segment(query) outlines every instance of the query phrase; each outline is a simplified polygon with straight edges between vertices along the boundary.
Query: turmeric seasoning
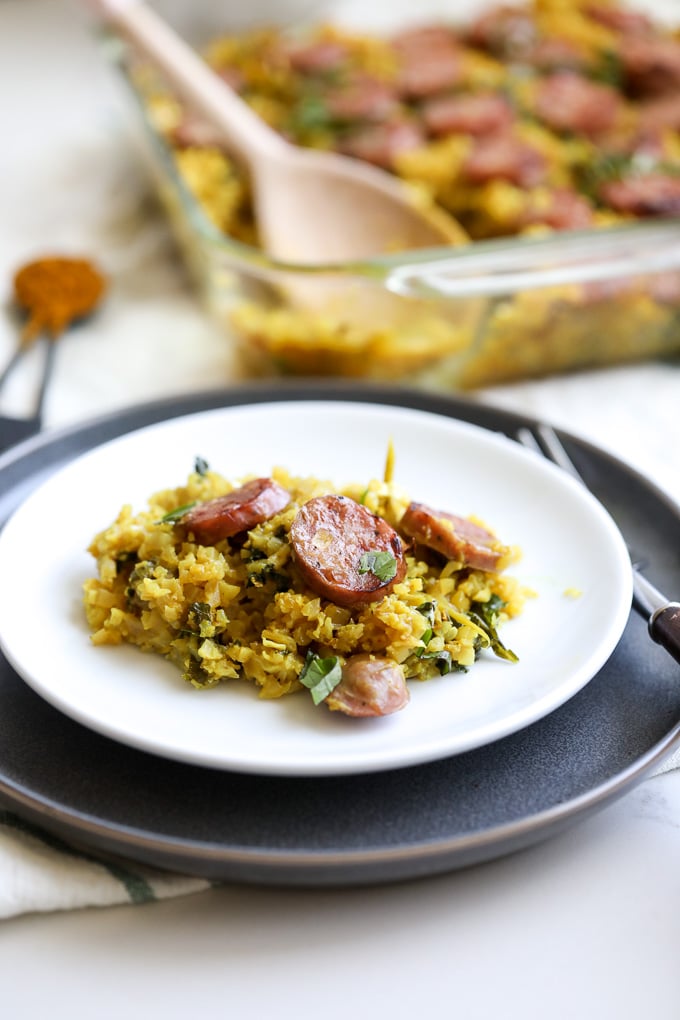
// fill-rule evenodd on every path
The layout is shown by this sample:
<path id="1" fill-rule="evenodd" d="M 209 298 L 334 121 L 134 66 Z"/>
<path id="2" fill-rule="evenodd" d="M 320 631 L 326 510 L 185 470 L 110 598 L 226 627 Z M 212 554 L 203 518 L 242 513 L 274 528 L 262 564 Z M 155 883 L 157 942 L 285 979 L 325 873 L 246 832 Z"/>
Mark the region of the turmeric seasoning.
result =
<path id="1" fill-rule="evenodd" d="M 22 267 L 16 274 L 14 280 L 15 299 L 29 314 L 22 333 L 22 343 L 30 343 L 43 329 L 55 340 L 71 322 L 90 313 L 100 301 L 106 286 L 104 277 L 88 260 L 63 257 L 49 257 L 36 260 Z"/>

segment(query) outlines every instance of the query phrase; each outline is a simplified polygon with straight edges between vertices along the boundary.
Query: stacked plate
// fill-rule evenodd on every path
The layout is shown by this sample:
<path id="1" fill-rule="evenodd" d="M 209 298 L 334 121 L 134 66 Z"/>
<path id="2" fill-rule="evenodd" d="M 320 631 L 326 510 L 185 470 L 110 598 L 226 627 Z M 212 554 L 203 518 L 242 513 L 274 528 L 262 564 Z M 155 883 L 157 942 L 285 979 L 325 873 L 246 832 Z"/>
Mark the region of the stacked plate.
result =
<path id="1" fill-rule="evenodd" d="M 680 691 L 675 663 L 648 639 L 644 622 L 630 615 L 631 579 L 626 547 L 606 505 L 634 543 L 650 555 L 650 576 L 661 588 L 679 589 L 680 567 L 667 553 L 679 547 L 680 513 L 641 477 L 595 448 L 566 437 L 569 450 L 600 499 L 510 438 L 526 420 L 475 404 L 403 390 L 363 388 L 357 400 L 347 384 L 242 387 L 138 408 L 76 429 L 31 441 L 1 459 L 0 630 L 0 797 L 14 810 L 63 837 L 94 849 L 209 878 L 312 885 L 386 881 L 430 874 L 498 856 L 552 834 L 628 789 L 674 747 L 680 726 Z M 342 484 L 380 476 L 389 441 L 396 451 L 395 479 L 414 499 L 483 519 L 524 554 L 512 572 L 536 594 L 502 635 L 519 656 L 517 665 L 482 656 L 471 671 L 412 685 L 410 705 L 384 719 L 355 720 L 316 710 L 308 697 L 263 701 L 244 683 L 198 692 L 184 684 L 170 663 L 129 647 L 93 647 L 82 612 L 82 583 L 94 570 L 86 546 L 126 502 L 141 510 L 151 492 L 181 484 L 199 455 L 228 478 L 269 473 L 275 465 Z"/>

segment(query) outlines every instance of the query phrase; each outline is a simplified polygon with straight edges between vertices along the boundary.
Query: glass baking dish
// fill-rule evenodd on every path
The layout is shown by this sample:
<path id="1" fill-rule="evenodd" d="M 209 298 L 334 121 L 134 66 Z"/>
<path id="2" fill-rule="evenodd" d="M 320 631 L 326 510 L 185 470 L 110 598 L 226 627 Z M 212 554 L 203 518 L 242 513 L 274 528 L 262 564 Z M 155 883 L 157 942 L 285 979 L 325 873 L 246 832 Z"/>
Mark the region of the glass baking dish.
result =
<path id="1" fill-rule="evenodd" d="M 124 47 L 116 45 L 116 57 L 135 99 L 151 170 L 183 255 L 208 309 L 224 323 L 226 335 L 235 341 L 247 374 L 330 375 L 409 382 L 455 389 L 467 389 L 584 368 L 674 355 L 680 352 L 680 219 L 643 220 L 585 230 L 475 241 L 461 246 L 403 252 L 346 264 L 303 266 L 273 261 L 254 245 L 227 236 L 210 221 L 180 170 L 172 150 L 152 118 L 144 83 Z M 419 8 L 420 19 L 429 12 Z"/>

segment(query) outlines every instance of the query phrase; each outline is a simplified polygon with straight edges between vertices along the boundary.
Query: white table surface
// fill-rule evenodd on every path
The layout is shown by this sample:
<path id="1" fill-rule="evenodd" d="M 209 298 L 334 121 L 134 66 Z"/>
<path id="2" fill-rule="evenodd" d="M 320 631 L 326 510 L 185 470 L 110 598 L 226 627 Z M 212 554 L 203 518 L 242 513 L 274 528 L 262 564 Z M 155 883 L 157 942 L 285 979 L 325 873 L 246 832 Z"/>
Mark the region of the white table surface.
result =
<path id="1" fill-rule="evenodd" d="M 0 926 L 0 1003 L 7 1018 L 49 1015 L 54 1018 L 222 1015 L 232 1017 L 405 1017 L 631 1018 L 677 1015 L 680 986 L 680 770 L 653 777 L 595 817 L 528 851 L 459 873 L 406 884 L 349 891 L 286 891 L 230 886 L 163 903 L 21 917 Z M 153 398 L 205 389 L 233 379 L 233 363 L 223 336 L 196 306 L 134 149 L 127 104 L 115 74 L 105 65 L 77 6 L 53 0 L 0 0 L 0 125 L 0 301 L 8 295 L 12 271 L 27 258 L 49 251 L 99 255 L 115 282 L 102 314 L 62 342 L 45 417 L 50 429 Z M 625 459 L 680 502 L 680 364 L 649 364 L 499 388 L 477 394 L 478 399 L 552 419 Z M 22 414 L 28 407 L 33 367 L 30 363 L 11 381 L 0 410 Z M 16 340 L 9 315 L 0 321 L 0 364 Z"/>

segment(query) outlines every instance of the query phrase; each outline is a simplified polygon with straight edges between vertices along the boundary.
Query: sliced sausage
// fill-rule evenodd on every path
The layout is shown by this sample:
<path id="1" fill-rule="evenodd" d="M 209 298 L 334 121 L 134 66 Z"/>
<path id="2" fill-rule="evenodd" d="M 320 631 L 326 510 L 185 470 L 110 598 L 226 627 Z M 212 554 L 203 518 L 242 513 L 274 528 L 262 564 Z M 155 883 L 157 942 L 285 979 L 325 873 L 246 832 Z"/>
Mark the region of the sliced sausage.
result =
<path id="1" fill-rule="evenodd" d="M 511 134 L 507 133 L 480 137 L 476 140 L 462 167 L 462 174 L 472 184 L 483 184 L 496 179 L 506 180 L 521 187 L 531 187 L 541 183 L 547 173 L 547 164 L 544 156 L 531 146 Z"/>
<path id="2" fill-rule="evenodd" d="M 319 40 L 292 48 L 287 55 L 289 63 L 293 70 L 309 75 L 326 74 L 342 68 L 350 52 L 349 47 L 340 40 Z"/>
<path id="3" fill-rule="evenodd" d="M 587 4 L 584 9 L 584 13 L 593 20 L 602 25 L 624 35 L 643 35 L 651 33 L 653 29 L 653 24 L 651 20 L 646 14 L 621 7 L 604 4 Z"/>
<path id="4" fill-rule="evenodd" d="M 544 72 L 562 70 L 569 70 L 578 71 L 584 68 L 587 61 L 582 51 L 573 43 L 568 40 L 557 37 L 546 37 L 539 40 L 524 57 L 524 62 Z"/>
<path id="5" fill-rule="evenodd" d="M 605 203 L 618 212 L 640 217 L 651 216 L 680 216 L 680 176 L 666 175 L 658 172 L 639 176 L 632 176 L 625 179 L 608 181 L 602 184 L 599 189 L 599 196 Z"/>
<path id="6" fill-rule="evenodd" d="M 680 88 L 680 41 L 668 38 L 637 36 L 621 38 L 617 53 L 624 71 L 626 87 L 636 95 L 649 97 L 676 94 Z"/>
<path id="7" fill-rule="evenodd" d="M 556 131 L 583 134 L 592 137 L 613 128 L 621 109 L 622 101 L 617 91 L 610 86 L 591 81 L 571 71 L 561 71 L 548 76 L 539 82 L 536 95 L 535 112 L 539 119 Z"/>
<path id="8" fill-rule="evenodd" d="M 287 506 L 291 498 L 290 494 L 281 486 L 270 478 L 254 479 L 225 495 L 199 504 L 188 512 L 180 519 L 200 544 L 211 545 L 221 540 L 247 531 L 269 519 Z"/>
<path id="9" fill-rule="evenodd" d="M 425 143 L 425 134 L 413 121 L 396 121 L 377 124 L 368 124 L 358 128 L 343 137 L 338 146 L 339 150 L 345 154 L 387 169 L 392 168 L 396 158 L 400 153 L 419 147 Z"/>
<path id="10" fill-rule="evenodd" d="M 537 27 L 531 13 L 525 6 L 501 5 L 481 14 L 469 27 L 466 36 L 470 43 L 503 58 L 517 60 L 522 58 L 531 51 L 537 39 Z"/>
<path id="11" fill-rule="evenodd" d="M 174 129 L 171 136 L 173 144 L 180 148 L 224 148 L 224 135 L 216 126 L 185 111 L 181 119 Z"/>
<path id="12" fill-rule="evenodd" d="M 555 230 L 574 230 L 588 227 L 592 225 L 594 217 L 594 211 L 588 200 L 583 196 L 568 188 L 562 188 L 553 190 L 547 201 L 543 200 L 529 203 L 522 216 L 520 226 L 525 227 L 537 225 L 544 225 Z"/>
<path id="13" fill-rule="evenodd" d="M 352 717 L 368 717 L 385 716 L 401 710 L 409 702 L 410 696 L 405 680 L 402 667 L 391 659 L 365 654 L 358 654 L 347 659 L 342 671 L 342 680 L 325 700 L 326 705 L 332 710 L 341 712 Z"/>
<path id="14" fill-rule="evenodd" d="M 495 570 L 502 554 L 498 542 L 494 535 L 484 528 L 464 518 L 445 512 L 436 510 L 421 503 L 411 502 L 401 519 L 400 529 L 419 543 L 444 555 L 447 559 L 461 562 L 463 565 L 482 570 Z"/>
<path id="15" fill-rule="evenodd" d="M 675 94 L 669 95 L 640 104 L 639 111 L 642 130 L 659 131 L 670 129 L 680 132 L 680 90 Z"/>
<path id="16" fill-rule="evenodd" d="M 416 25 L 405 29 L 393 36 L 391 40 L 392 45 L 398 53 L 431 51 L 439 46 L 448 47 L 456 43 L 456 37 L 454 31 L 448 26 L 440 23 Z"/>
<path id="17" fill-rule="evenodd" d="M 340 87 L 328 91 L 324 96 L 325 105 L 336 120 L 349 122 L 357 120 L 379 121 L 389 117 L 397 107 L 397 100 L 392 88 L 386 83 L 367 75 L 361 75 L 349 79 Z"/>
<path id="18" fill-rule="evenodd" d="M 441 36 L 435 39 L 427 40 L 404 46 L 397 50 L 399 65 L 396 82 L 398 94 L 408 100 L 418 100 L 451 88 L 459 84 L 463 76 L 463 61 L 460 49 L 452 36 Z"/>
<path id="19" fill-rule="evenodd" d="M 348 497 L 330 495 L 314 498 L 303 505 L 296 515 L 290 530 L 290 540 L 300 574 L 307 585 L 319 595 L 340 606 L 351 606 L 379 600 L 391 590 L 405 576 L 406 568 L 403 545 L 399 536 L 388 523 Z M 393 559 L 394 575 L 385 580 L 365 567 L 371 553 L 388 553 Z M 392 572 L 385 568 L 383 575 Z"/>
<path id="20" fill-rule="evenodd" d="M 440 96 L 430 99 L 423 104 L 421 112 L 426 129 L 432 134 L 436 136 L 452 133 L 462 133 L 476 136 L 505 129 L 512 123 L 514 116 L 511 106 L 505 97 L 496 93 L 479 93 L 477 94 Z"/>

